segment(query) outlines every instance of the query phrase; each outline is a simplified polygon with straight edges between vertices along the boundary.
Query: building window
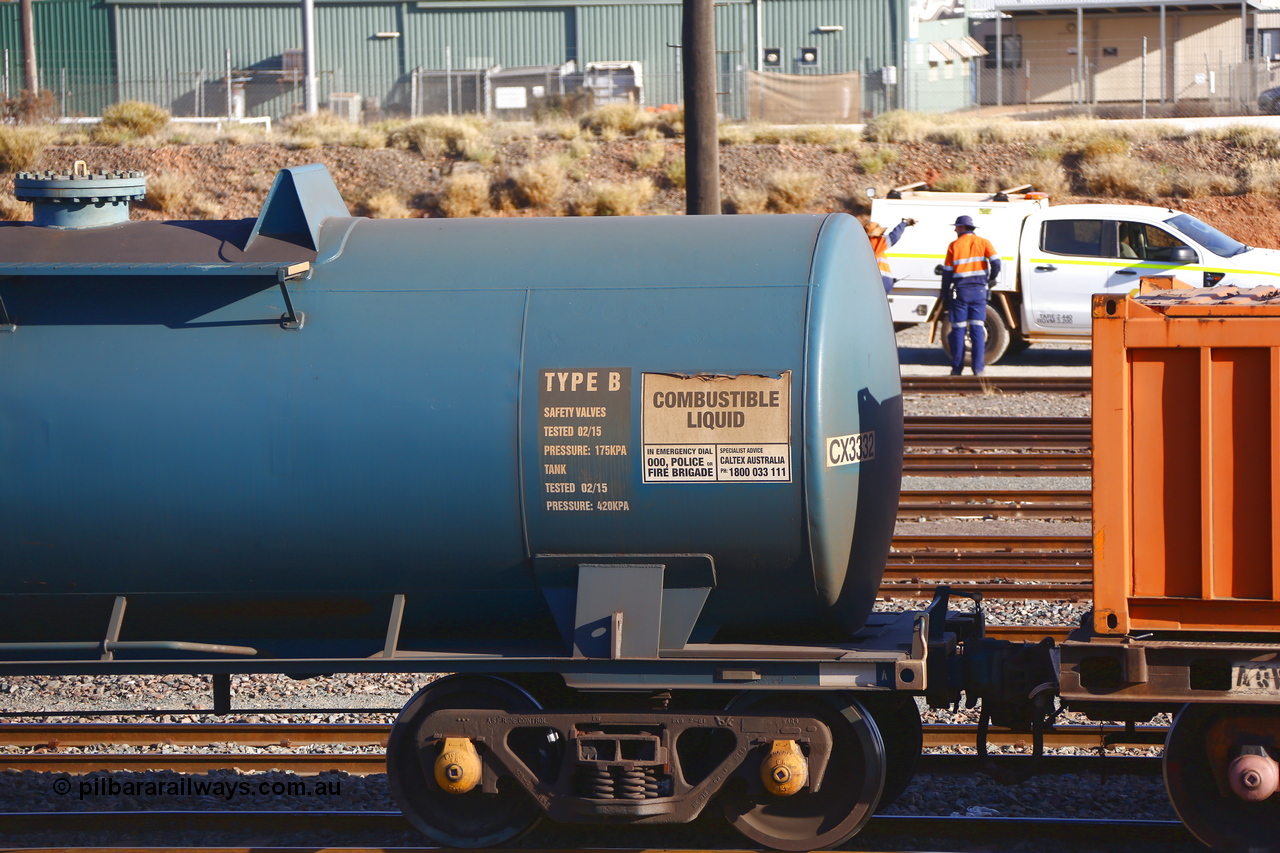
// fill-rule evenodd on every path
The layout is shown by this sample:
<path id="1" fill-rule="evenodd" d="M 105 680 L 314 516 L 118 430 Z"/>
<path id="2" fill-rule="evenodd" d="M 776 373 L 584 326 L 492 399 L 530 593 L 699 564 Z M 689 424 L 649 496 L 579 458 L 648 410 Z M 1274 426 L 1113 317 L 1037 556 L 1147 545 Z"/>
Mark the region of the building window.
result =
<path id="1" fill-rule="evenodd" d="M 1004 68 L 1020 68 L 1022 64 L 1021 47 L 1021 35 L 1002 35 L 1003 53 L 1002 59 Z M 993 33 L 984 36 L 984 48 L 988 51 L 984 63 L 985 67 L 995 69 L 997 64 L 996 37 Z"/>
<path id="2" fill-rule="evenodd" d="M 1248 53 L 1249 59 L 1264 58 L 1273 61 L 1280 61 L 1280 29 L 1262 29 L 1257 31 L 1253 28 L 1248 28 L 1247 33 Z"/>

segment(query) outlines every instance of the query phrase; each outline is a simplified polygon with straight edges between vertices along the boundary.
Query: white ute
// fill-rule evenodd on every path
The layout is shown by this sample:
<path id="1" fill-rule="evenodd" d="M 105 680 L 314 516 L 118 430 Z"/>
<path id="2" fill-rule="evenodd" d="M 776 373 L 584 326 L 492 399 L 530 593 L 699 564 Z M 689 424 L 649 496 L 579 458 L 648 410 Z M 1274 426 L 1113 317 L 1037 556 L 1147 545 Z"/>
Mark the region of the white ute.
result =
<path id="1" fill-rule="evenodd" d="M 996 363 L 1011 347 L 1015 351 L 1035 342 L 1088 342 L 1091 331 L 1091 295 L 1098 293 L 1126 294 L 1139 286 L 1142 277 L 1173 277 L 1193 286 L 1233 285 L 1251 287 L 1263 284 L 1280 285 L 1280 251 L 1248 247 L 1190 215 L 1166 208 L 1111 204 L 1050 205 L 1046 195 L 1021 187 L 993 194 L 930 192 L 916 184 L 892 190 L 888 198 L 874 198 L 870 218 L 890 230 L 906 217 L 917 221 L 887 253 L 895 285 L 888 298 L 896 328 L 934 320 L 939 305 L 941 264 L 948 244 L 955 238 L 953 223 L 960 214 L 972 215 L 979 235 L 991 241 L 1002 258 L 1002 270 L 989 300 L 986 322 L 986 363 Z"/>

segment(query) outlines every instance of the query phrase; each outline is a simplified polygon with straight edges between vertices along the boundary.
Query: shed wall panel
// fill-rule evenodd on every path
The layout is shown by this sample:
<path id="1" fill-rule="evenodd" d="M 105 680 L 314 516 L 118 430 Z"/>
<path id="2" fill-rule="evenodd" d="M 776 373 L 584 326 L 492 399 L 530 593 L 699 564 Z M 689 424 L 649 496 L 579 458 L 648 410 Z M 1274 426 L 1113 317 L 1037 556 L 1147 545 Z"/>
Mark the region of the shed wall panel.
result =
<path id="1" fill-rule="evenodd" d="M 411 9 L 406 16 L 407 30 L 405 41 L 406 61 L 409 70 L 418 67 L 429 70 L 446 69 L 446 47 L 451 51 L 450 65 L 456 69 L 479 69 L 497 65 L 508 67 L 559 64 L 574 58 L 573 10 L 565 7 L 530 9 Z"/>
<path id="2" fill-rule="evenodd" d="M 111 13 L 109 8 L 92 0 L 43 0 L 34 4 L 38 70 L 41 88 L 52 91 L 66 114 L 99 114 L 102 108 L 116 99 L 114 88 L 114 57 L 111 40 Z M 4 95 L 16 95 L 22 87 L 22 56 L 18 3 L 5 3 L 0 8 L 0 85 L 7 84 Z M 8 50 L 8 65 L 3 67 L 3 50 Z"/>

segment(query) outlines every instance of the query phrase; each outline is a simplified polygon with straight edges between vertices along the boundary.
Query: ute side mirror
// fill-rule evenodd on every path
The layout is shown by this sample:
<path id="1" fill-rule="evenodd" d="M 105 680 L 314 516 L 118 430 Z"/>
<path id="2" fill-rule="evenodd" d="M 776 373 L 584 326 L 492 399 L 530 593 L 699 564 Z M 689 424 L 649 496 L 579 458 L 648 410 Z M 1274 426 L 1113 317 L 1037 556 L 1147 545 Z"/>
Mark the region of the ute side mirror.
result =
<path id="1" fill-rule="evenodd" d="M 1186 263 L 1194 263 L 1198 261 L 1197 253 L 1189 247 L 1185 246 L 1177 246 L 1170 249 L 1167 260 L 1171 263 L 1185 264 Z"/>

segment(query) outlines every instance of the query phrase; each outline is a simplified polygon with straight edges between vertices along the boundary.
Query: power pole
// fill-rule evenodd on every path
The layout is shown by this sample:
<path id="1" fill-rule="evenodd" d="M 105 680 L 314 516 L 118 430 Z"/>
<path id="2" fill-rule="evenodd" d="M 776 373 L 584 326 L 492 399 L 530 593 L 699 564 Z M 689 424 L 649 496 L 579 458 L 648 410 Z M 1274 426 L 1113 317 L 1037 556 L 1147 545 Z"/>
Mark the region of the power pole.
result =
<path id="1" fill-rule="evenodd" d="M 19 4 L 20 24 L 20 31 L 23 47 L 23 89 L 34 96 L 40 91 L 37 62 L 36 60 L 34 23 L 33 0 L 20 0 Z"/>
<path id="2" fill-rule="evenodd" d="M 318 109 L 315 45 L 315 13 L 314 0 L 301 0 L 303 35 L 304 93 L 304 108 L 306 113 L 310 115 L 317 115 Z"/>
<path id="3" fill-rule="evenodd" d="M 682 47 L 684 102 L 687 214 L 720 214 L 716 77 L 716 59 L 714 21 L 714 0 L 683 0 L 682 15 Z"/>

